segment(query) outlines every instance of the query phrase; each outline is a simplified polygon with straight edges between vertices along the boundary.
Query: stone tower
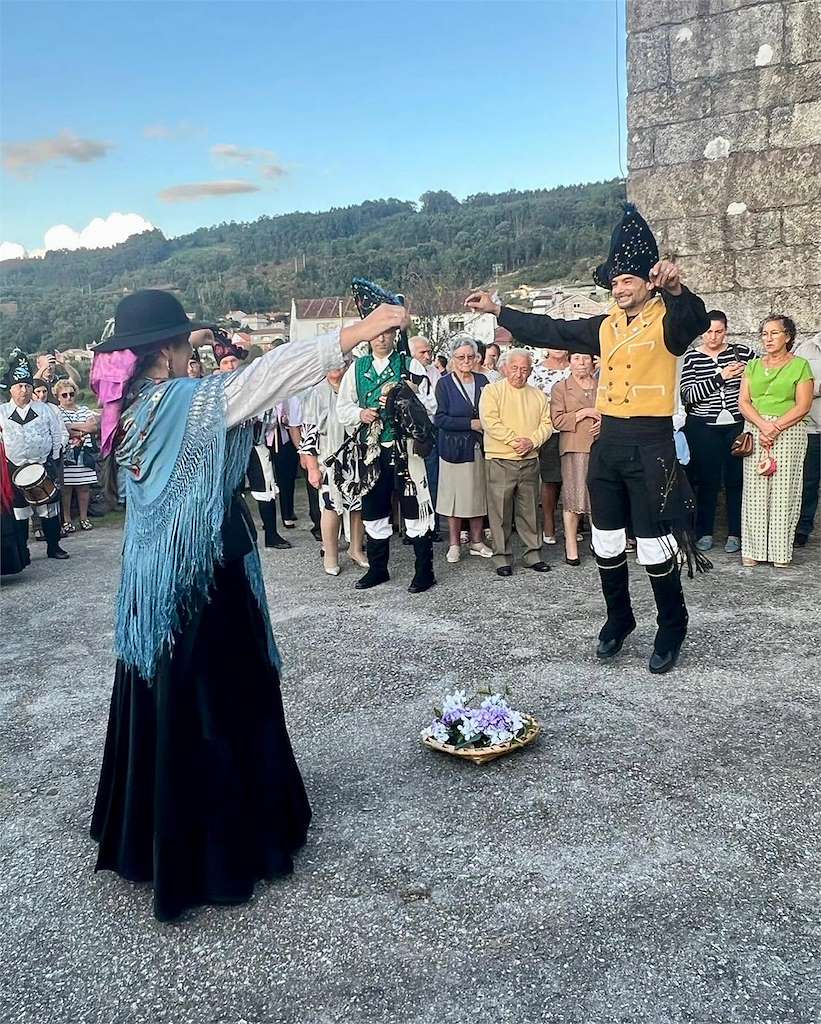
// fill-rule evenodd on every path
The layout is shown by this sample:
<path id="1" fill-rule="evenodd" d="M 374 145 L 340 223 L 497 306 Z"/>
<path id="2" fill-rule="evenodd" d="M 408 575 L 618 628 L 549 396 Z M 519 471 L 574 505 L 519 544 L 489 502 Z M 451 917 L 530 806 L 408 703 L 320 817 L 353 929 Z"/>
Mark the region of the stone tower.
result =
<path id="1" fill-rule="evenodd" d="M 782 312 L 794 318 L 801 336 L 821 331 L 821 1 L 812 0 L 749 3 L 742 0 L 627 0 L 628 72 L 629 195 L 656 232 L 661 252 L 675 255 L 684 268 L 686 282 L 703 296 L 708 307 L 726 311 L 732 336 L 755 338 L 761 319 L 771 312 Z"/>

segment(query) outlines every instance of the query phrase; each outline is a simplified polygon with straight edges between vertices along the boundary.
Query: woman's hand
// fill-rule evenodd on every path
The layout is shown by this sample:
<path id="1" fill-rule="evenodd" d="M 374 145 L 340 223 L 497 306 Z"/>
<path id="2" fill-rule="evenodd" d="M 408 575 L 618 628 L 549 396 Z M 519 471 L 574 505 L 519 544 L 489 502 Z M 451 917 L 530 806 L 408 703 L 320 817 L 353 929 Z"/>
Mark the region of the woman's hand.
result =
<path id="1" fill-rule="evenodd" d="M 763 444 L 765 438 L 770 444 L 774 443 L 781 432 L 781 429 L 775 421 L 767 421 L 765 425 L 760 428 L 760 433 Z"/>
<path id="2" fill-rule="evenodd" d="M 377 410 L 373 409 L 362 409 L 359 414 L 359 417 L 362 423 L 367 424 L 371 424 L 378 418 L 379 414 Z"/>
<path id="3" fill-rule="evenodd" d="M 309 484 L 317 490 L 320 488 L 322 480 L 322 473 L 318 466 L 315 463 L 307 468 L 307 476 Z"/>
<path id="4" fill-rule="evenodd" d="M 721 377 L 726 381 L 738 378 L 744 373 L 745 367 L 744 363 L 736 361 L 728 364 L 720 371 Z"/>
<path id="5" fill-rule="evenodd" d="M 408 311 L 404 306 L 386 303 L 382 303 L 371 313 L 359 323 L 342 329 L 340 333 L 340 347 L 345 354 L 363 342 L 369 342 L 378 337 L 382 334 L 407 328 L 410 323 L 410 316 Z"/>
<path id="6" fill-rule="evenodd" d="M 475 418 L 470 420 L 470 427 L 472 431 L 482 432 L 482 428 L 481 419 Z"/>

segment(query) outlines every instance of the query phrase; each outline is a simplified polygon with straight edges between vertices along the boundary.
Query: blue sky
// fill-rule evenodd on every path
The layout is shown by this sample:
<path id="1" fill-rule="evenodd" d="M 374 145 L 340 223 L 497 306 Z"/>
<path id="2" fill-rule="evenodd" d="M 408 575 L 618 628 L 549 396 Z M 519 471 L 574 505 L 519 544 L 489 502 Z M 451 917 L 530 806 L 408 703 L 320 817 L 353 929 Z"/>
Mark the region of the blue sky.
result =
<path id="1" fill-rule="evenodd" d="M 617 123 L 624 120 L 623 67 L 620 111 L 616 96 L 616 0 L 469 2 L 191 2 L 5 2 L 2 6 L 2 238 L 37 249 L 49 227 L 64 223 L 77 231 L 114 211 L 139 214 L 171 236 L 225 220 L 243 220 L 295 210 L 317 210 L 388 196 L 416 200 L 426 189 L 448 189 L 460 198 L 472 193 L 585 182 L 619 175 Z M 203 184 L 216 194 L 181 202 L 179 196 L 204 191 L 179 187 Z M 623 10 L 619 7 L 621 61 L 623 65 Z"/>

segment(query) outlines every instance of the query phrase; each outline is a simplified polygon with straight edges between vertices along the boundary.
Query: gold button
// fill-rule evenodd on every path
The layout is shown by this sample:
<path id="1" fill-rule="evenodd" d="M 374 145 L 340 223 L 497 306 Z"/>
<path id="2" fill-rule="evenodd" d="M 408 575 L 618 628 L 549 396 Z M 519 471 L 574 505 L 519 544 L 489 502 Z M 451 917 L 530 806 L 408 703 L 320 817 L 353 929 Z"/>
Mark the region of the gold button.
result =
<path id="1" fill-rule="evenodd" d="M 624 401 L 626 404 L 629 403 L 629 398 L 625 398 Z"/>
<path id="2" fill-rule="evenodd" d="M 612 402 L 612 397 L 608 397 L 608 402 Z"/>
<path id="3" fill-rule="evenodd" d="M 631 367 L 632 369 L 631 364 L 626 364 L 626 368 L 630 369 Z"/>
<path id="4" fill-rule="evenodd" d="M 612 366 L 608 366 L 608 370 L 611 371 L 613 370 L 613 366 L 611 365 Z"/>

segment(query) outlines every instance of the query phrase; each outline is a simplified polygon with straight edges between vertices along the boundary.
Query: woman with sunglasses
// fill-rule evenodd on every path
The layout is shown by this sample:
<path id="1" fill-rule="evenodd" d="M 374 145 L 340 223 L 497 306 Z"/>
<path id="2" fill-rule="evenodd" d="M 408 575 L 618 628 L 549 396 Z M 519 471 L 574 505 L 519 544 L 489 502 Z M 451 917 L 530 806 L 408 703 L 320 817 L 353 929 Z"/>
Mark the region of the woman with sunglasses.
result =
<path id="1" fill-rule="evenodd" d="M 98 418 L 86 405 L 76 405 L 77 388 L 69 379 L 60 379 L 54 386 L 53 391 L 59 403 L 59 412 L 69 432 L 69 445 L 63 454 L 64 472 L 62 495 L 63 519 L 63 535 L 75 533 L 71 513 L 73 496 L 76 492 L 79 514 L 79 525 L 81 530 L 88 531 L 93 528 L 88 516 L 90 485 L 98 483 L 95 467 L 97 449 L 93 439 L 99 432 L 100 427 Z"/>

